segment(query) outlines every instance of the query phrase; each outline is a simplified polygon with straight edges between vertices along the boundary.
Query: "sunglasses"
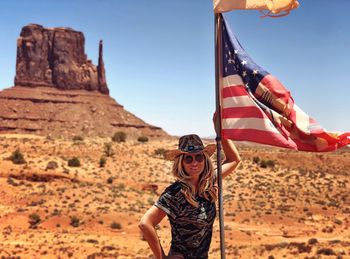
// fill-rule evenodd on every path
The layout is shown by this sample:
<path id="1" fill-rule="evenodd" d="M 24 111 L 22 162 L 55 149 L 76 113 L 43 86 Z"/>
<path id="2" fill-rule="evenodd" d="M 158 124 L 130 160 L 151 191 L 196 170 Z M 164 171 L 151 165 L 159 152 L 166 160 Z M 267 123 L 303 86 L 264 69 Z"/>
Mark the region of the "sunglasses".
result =
<path id="1" fill-rule="evenodd" d="M 202 154 L 198 154 L 194 155 L 185 155 L 184 157 L 184 161 L 186 164 L 190 164 L 195 160 L 199 163 L 203 161 L 204 159 L 204 155 Z"/>

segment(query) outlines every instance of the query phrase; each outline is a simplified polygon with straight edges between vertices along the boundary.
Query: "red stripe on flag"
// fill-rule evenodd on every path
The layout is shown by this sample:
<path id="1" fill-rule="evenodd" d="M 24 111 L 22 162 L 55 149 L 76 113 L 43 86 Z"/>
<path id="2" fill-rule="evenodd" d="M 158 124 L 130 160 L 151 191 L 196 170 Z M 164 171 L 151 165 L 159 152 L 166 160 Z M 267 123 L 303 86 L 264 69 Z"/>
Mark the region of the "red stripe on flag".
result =
<path id="1" fill-rule="evenodd" d="M 251 141 L 256 142 L 262 144 L 270 145 L 287 148 L 293 149 L 297 150 L 297 146 L 291 139 L 287 139 L 280 134 L 268 131 L 259 130 L 253 129 L 223 129 L 222 132 L 222 137 L 226 139 L 231 139 L 239 141 Z"/>
<path id="2" fill-rule="evenodd" d="M 247 106 L 249 107 L 238 107 L 224 108 L 222 111 L 222 117 L 223 119 L 230 118 L 259 118 L 264 119 L 262 118 L 267 118 L 265 114 L 257 107 L 251 106 Z"/>
<path id="3" fill-rule="evenodd" d="M 270 90 L 271 94 L 272 92 L 277 98 L 281 98 L 286 104 L 289 100 L 290 97 L 291 99 L 290 91 L 284 87 L 284 85 L 276 78 L 270 74 L 267 74 L 261 81 L 261 83 Z"/>
<path id="4" fill-rule="evenodd" d="M 236 85 L 238 86 L 232 86 L 223 88 L 222 93 L 222 97 L 225 98 L 229 97 L 244 96 L 248 95 L 248 93 L 244 86 L 240 85 Z"/>

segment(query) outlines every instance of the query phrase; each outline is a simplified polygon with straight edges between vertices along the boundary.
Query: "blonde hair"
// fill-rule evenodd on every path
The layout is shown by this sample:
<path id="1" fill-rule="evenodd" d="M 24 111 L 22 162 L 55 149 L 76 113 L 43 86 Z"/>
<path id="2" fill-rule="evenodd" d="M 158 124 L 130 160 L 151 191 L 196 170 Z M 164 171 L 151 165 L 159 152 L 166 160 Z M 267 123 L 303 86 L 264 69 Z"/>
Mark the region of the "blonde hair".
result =
<path id="1" fill-rule="evenodd" d="M 217 190 L 216 179 L 214 169 L 212 163 L 208 154 L 203 152 L 205 159 L 205 165 L 203 171 L 200 176 L 198 188 L 197 192 L 199 197 L 202 197 L 209 201 L 214 202 L 217 198 Z M 182 187 L 181 191 L 184 195 L 187 201 L 194 207 L 198 207 L 198 202 L 195 197 L 196 196 L 195 187 L 191 182 L 191 177 L 185 171 L 183 167 L 182 162 L 184 157 L 184 153 L 175 158 L 172 170 L 173 175 L 182 183 Z"/>

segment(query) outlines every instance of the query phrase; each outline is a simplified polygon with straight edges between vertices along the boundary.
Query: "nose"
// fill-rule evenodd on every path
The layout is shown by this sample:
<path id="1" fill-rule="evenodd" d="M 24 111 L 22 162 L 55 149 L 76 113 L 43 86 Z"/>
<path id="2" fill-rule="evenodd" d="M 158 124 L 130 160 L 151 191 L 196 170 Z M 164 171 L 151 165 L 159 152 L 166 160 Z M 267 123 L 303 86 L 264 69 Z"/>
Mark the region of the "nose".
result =
<path id="1" fill-rule="evenodd" d="M 194 157 L 192 163 L 193 165 L 197 165 L 199 163 Z"/>

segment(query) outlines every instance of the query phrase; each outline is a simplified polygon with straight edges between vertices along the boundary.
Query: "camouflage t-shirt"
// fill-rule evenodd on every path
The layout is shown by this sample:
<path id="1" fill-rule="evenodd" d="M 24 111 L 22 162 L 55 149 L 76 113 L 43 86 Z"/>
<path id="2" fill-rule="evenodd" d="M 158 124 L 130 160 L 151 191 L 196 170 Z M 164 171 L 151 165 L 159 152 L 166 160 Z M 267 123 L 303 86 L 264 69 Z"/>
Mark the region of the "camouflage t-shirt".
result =
<path id="1" fill-rule="evenodd" d="M 165 189 L 165 190 L 161 195 L 158 201 L 155 202 L 155 206 L 163 210 L 168 216 L 171 226 L 172 239 L 171 244 L 171 250 L 174 252 L 181 253 L 185 259 L 190 259 L 194 258 L 198 259 L 207 258 L 212 236 L 212 228 L 216 213 L 216 208 L 215 203 L 200 197 L 196 197 L 199 204 L 198 208 L 194 207 L 189 203 L 187 201 L 181 190 L 181 183 L 177 181 Z"/>

